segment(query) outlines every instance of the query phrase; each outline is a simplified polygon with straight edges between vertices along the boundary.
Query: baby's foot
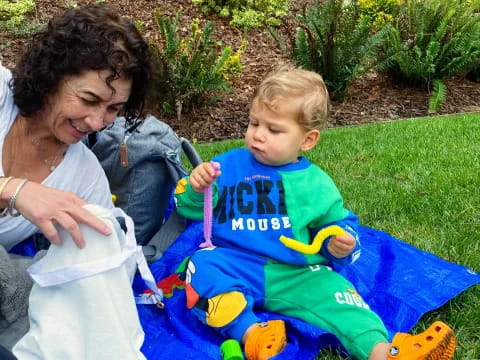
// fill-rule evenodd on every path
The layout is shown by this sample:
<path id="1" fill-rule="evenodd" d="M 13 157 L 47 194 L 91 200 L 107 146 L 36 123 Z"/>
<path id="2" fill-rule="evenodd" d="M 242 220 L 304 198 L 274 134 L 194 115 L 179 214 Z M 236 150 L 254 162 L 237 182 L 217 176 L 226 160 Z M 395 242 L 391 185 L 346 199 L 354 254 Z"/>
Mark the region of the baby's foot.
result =
<path id="1" fill-rule="evenodd" d="M 245 353 L 248 360 L 267 360 L 283 351 L 286 344 L 286 334 L 285 325 L 283 320 L 270 320 L 272 321 L 258 323 L 250 330 L 246 338 L 245 345 Z"/>
<path id="2" fill-rule="evenodd" d="M 388 360 L 448 360 L 452 359 L 454 354 L 456 345 L 455 336 L 451 328 L 443 322 L 435 321 L 430 327 L 420 334 L 413 335 L 402 333 L 397 333 L 392 341 L 388 356 Z"/>

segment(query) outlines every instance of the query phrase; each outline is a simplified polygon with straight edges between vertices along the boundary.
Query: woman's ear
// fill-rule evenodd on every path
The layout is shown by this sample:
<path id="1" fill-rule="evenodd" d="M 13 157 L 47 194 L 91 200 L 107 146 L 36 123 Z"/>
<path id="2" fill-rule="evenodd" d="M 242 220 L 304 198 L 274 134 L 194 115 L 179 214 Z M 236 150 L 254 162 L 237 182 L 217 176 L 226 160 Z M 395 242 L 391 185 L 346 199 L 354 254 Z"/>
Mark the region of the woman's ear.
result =
<path id="1" fill-rule="evenodd" d="M 302 142 L 301 149 L 303 151 L 307 151 L 315 147 L 319 140 L 320 136 L 320 131 L 317 129 L 312 129 L 307 131 L 304 135 L 303 144 Z"/>

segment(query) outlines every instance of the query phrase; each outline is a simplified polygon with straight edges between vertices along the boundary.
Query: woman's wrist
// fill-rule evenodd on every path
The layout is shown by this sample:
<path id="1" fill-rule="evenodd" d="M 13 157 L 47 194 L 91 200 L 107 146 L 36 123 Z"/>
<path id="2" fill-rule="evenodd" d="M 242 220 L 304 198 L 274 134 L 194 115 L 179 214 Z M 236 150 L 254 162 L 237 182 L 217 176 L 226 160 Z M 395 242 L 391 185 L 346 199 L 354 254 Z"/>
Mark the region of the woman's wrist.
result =
<path id="1" fill-rule="evenodd" d="M 4 199 L 2 197 L 2 193 L 3 193 L 5 188 L 8 184 L 10 181 L 14 179 L 14 177 L 12 176 L 7 177 L 1 176 L 0 179 L 0 199 Z"/>
<path id="2" fill-rule="evenodd" d="M 12 177 L 5 185 L 2 190 L 1 187 L 8 178 L 0 178 L 0 194 L 0 216 L 5 216 L 10 213 L 17 216 L 15 210 L 16 201 L 23 187 L 28 180 L 27 179 L 17 178 Z"/>
<path id="3" fill-rule="evenodd" d="M 0 216 L 5 216 L 8 210 L 8 201 L 5 197 L 5 199 L 2 198 L 2 194 L 3 194 L 5 189 L 10 181 L 13 180 L 13 176 L 9 176 L 9 177 L 2 176 L 1 178 L 0 176 Z"/>
<path id="4" fill-rule="evenodd" d="M 20 182 L 15 189 L 9 201 L 8 212 L 10 216 L 15 217 L 20 216 L 20 212 L 16 211 L 16 201 L 20 192 L 23 187 L 29 180 L 25 178 L 20 181 Z"/>

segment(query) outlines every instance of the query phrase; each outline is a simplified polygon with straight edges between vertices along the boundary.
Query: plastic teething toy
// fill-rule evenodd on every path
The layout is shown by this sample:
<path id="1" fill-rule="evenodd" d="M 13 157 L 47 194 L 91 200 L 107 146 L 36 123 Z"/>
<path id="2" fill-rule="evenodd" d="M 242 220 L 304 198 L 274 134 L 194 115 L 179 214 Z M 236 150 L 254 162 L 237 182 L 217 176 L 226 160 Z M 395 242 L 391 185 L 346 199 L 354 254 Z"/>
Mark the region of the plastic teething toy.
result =
<path id="1" fill-rule="evenodd" d="M 212 221 L 212 185 L 209 185 L 204 191 L 204 239 L 205 241 L 200 244 L 200 248 L 212 247 L 214 246 L 211 241 Z M 214 170 L 216 173 L 220 168 L 220 164 L 217 162 L 211 162 Z"/>
<path id="2" fill-rule="evenodd" d="M 223 342 L 220 349 L 221 349 L 222 359 L 225 360 L 244 360 L 243 354 L 240 347 L 239 342 L 233 339 L 230 339 Z"/>
<path id="3" fill-rule="evenodd" d="M 336 225 L 332 225 L 325 228 L 319 231 L 314 238 L 311 244 L 306 244 L 294 239 L 289 238 L 282 235 L 280 237 L 280 241 L 286 246 L 292 249 L 300 252 L 306 254 L 314 254 L 319 252 L 323 243 L 328 237 L 337 235 L 340 236 L 346 233 L 342 228 Z"/>

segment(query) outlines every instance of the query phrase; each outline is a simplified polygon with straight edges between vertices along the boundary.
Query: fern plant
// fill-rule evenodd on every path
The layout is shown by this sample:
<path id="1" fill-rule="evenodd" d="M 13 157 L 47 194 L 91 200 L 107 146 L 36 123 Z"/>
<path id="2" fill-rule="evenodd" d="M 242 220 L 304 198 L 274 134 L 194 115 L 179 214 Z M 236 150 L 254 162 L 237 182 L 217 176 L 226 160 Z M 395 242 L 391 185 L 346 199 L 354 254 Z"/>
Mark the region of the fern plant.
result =
<path id="1" fill-rule="evenodd" d="M 362 15 L 356 1 L 352 1 L 347 4 L 342 0 L 328 0 L 323 4 L 317 2 L 311 6 L 304 8 L 303 13 L 291 24 L 286 23 L 285 38 L 275 29 L 269 29 L 280 47 L 290 55 L 297 65 L 309 70 L 322 74 L 333 101 L 342 101 L 352 81 L 356 78 L 377 67 L 384 59 L 378 56 L 377 50 L 381 48 L 386 35 L 390 28 L 386 26 L 373 34 L 371 18 Z"/>
<path id="2" fill-rule="evenodd" d="M 436 79 L 432 81 L 433 88 L 429 101 L 429 105 L 428 112 L 431 113 L 436 113 L 438 110 L 441 104 L 445 101 L 446 97 L 446 87 L 444 83 L 440 80 Z"/>
<path id="3" fill-rule="evenodd" d="M 398 79 L 410 85 L 423 87 L 428 89 L 432 88 L 435 79 L 436 84 L 433 88 L 431 103 L 439 107 L 438 96 L 439 92 L 444 86 L 439 84 L 447 77 L 462 74 L 476 66 L 480 60 L 480 18 L 478 14 L 480 7 L 480 1 L 452 0 L 405 0 L 400 8 L 400 14 L 385 46 L 385 52 L 391 55 L 390 60 L 386 67 L 388 73 Z"/>
<path id="4" fill-rule="evenodd" d="M 168 113 L 176 112 L 179 121 L 183 112 L 203 103 L 215 101 L 222 94 L 229 90 L 230 86 L 226 79 L 224 67 L 228 62 L 232 49 L 229 45 L 222 48 L 218 47 L 213 34 L 214 29 L 212 23 L 208 21 L 202 28 L 198 19 L 194 19 L 191 23 L 189 32 L 182 37 L 178 32 L 180 14 L 178 11 L 173 19 L 165 16 L 157 9 L 154 14 L 159 30 L 159 41 L 150 45 L 154 64 L 153 97 L 163 100 L 163 110 Z"/>

